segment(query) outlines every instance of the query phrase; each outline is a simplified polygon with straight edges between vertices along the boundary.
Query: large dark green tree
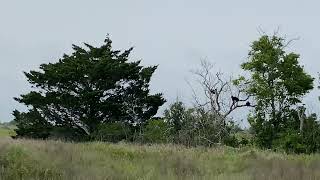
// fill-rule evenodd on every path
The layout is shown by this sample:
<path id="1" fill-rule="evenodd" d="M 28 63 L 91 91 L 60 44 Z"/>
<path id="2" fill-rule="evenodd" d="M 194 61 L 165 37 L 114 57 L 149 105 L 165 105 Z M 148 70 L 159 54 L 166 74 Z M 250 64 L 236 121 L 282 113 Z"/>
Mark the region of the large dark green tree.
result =
<path id="1" fill-rule="evenodd" d="M 250 72 L 250 78 L 246 80 L 243 77 L 239 79 L 244 81 L 247 86 L 247 93 L 254 97 L 256 103 L 254 112 L 249 119 L 251 125 L 255 133 L 258 144 L 263 147 L 271 148 L 274 140 L 280 138 L 279 136 L 290 129 L 297 127 L 295 130 L 299 129 L 299 118 L 294 117 L 297 108 L 301 102 L 303 96 L 313 88 L 313 78 L 305 72 L 303 67 L 299 63 L 299 55 L 295 53 L 288 53 L 285 51 L 288 44 L 283 38 L 276 36 L 270 36 L 264 35 L 258 40 L 252 43 L 248 61 L 242 64 L 243 69 Z"/>
<path id="2" fill-rule="evenodd" d="M 24 136 L 39 137 L 33 133 L 38 133 L 41 137 L 45 137 L 50 134 L 53 129 L 63 129 L 73 136 L 82 137 L 84 138 L 90 136 L 101 124 L 119 122 L 123 123 L 134 128 L 145 124 L 145 122 L 156 114 L 159 108 L 165 101 L 161 94 L 150 95 L 149 88 L 149 84 L 151 77 L 157 68 L 157 66 L 145 67 L 141 66 L 139 61 L 133 62 L 129 61 L 129 56 L 133 48 L 123 51 L 112 49 L 112 41 L 107 37 L 104 44 L 100 47 L 94 47 L 86 43 L 84 48 L 73 45 L 74 52 L 70 55 L 64 55 L 58 62 L 39 65 L 41 70 L 25 72 L 27 78 L 34 90 L 15 99 L 29 107 L 29 111 L 25 113 L 14 112 L 15 118 L 19 128 L 17 131 L 18 136 Z"/>

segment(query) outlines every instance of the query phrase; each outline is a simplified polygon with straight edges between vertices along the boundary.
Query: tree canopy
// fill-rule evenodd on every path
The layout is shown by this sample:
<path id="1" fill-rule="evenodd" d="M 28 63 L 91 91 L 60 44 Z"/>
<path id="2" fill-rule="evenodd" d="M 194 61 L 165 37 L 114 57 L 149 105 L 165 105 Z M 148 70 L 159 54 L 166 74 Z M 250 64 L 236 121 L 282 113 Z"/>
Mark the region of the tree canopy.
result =
<path id="1" fill-rule="evenodd" d="M 15 112 L 14 115 L 19 128 L 18 135 L 25 136 L 31 135 L 28 130 L 36 127 L 40 122 L 50 128 L 44 130 L 62 128 L 77 137 L 86 137 L 96 130 L 98 126 L 105 123 L 120 122 L 133 127 L 142 125 L 157 113 L 158 109 L 165 101 L 161 93 L 150 95 L 149 85 L 151 78 L 158 66 L 142 67 L 139 60 L 134 62 L 129 61 L 129 56 L 133 48 L 123 51 L 112 49 L 112 42 L 108 36 L 101 47 L 95 47 L 86 43 L 84 48 L 79 46 L 73 45 L 74 52 L 70 55 L 65 55 L 55 63 L 44 64 L 40 65 L 40 70 L 34 70 L 29 72 L 25 72 L 25 75 L 32 86 L 34 90 L 15 99 L 29 107 L 29 112 L 23 113 Z M 35 116 L 38 118 L 22 118 Z"/>
<path id="2" fill-rule="evenodd" d="M 298 118 L 293 119 L 293 112 L 301 102 L 302 97 L 312 89 L 314 80 L 310 75 L 305 72 L 303 67 L 299 63 L 299 55 L 292 52 L 288 54 L 285 50 L 286 46 L 288 45 L 283 38 L 275 36 L 269 36 L 265 35 L 258 40 L 253 42 L 251 48 L 248 61 L 242 64 L 242 68 L 251 74 L 249 79 L 241 78 L 247 86 L 247 93 L 254 97 L 256 103 L 254 113 L 249 119 L 251 125 L 257 135 L 260 145 L 269 148 L 272 146 L 272 141 L 282 132 L 294 126 L 293 123 L 300 123 Z"/>

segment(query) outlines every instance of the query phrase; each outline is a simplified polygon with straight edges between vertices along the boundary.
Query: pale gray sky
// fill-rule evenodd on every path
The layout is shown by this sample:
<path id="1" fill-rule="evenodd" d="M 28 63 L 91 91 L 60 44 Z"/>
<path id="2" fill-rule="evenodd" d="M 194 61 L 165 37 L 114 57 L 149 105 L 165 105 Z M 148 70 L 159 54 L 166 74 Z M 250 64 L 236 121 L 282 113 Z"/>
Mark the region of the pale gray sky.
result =
<path id="1" fill-rule="evenodd" d="M 163 92 L 169 103 L 175 100 L 176 96 L 180 96 L 183 100 L 188 101 L 192 100 L 189 88 L 184 79 L 191 77 L 189 70 L 199 65 L 199 59 L 206 57 L 228 73 L 236 75 L 239 71 L 239 64 L 246 59 L 250 43 L 259 37 L 257 29 L 261 28 L 268 33 L 271 33 L 280 26 L 280 33 L 290 38 L 300 37 L 299 41 L 294 42 L 290 49 L 301 54 L 301 61 L 305 66 L 307 71 L 315 76 L 320 69 L 318 60 L 320 49 L 319 1 L 283 0 L 270 0 L 266 1 L 252 0 L 233 1 L 197 0 L 118 0 L 114 1 L 100 0 L 26 0 L 0 0 L 0 82 L 1 86 L 0 95 L 0 121 L 7 121 L 12 119 L 11 113 L 14 108 L 23 109 L 12 98 L 30 90 L 22 72 L 37 68 L 41 63 L 54 62 L 65 53 L 70 53 L 71 45 L 86 42 L 96 45 L 100 45 L 108 32 L 111 36 L 115 48 L 125 49 L 131 46 L 135 46 L 133 58 L 142 59 L 145 65 L 160 65 L 152 81 L 152 90 L 156 92 Z M 317 90 L 305 100 L 312 110 L 318 112 Z"/>

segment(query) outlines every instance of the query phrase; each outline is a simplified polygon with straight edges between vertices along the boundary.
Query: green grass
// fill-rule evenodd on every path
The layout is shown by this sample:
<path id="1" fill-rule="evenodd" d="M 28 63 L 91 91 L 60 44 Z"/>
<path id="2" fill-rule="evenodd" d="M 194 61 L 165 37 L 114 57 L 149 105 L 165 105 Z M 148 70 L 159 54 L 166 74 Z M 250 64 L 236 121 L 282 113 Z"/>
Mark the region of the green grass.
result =
<path id="1" fill-rule="evenodd" d="M 238 180 L 257 179 L 261 180 L 268 179 L 272 180 L 281 179 L 285 180 L 320 179 L 320 155 L 288 155 L 272 152 L 255 150 L 250 148 L 234 149 L 225 147 L 211 148 L 188 148 L 172 145 L 153 145 L 149 146 L 145 145 L 119 144 L 109 144 L 97 142 L 89 143 L 69 143 L 54 141 L 14 140 L 7 138 L 2 138 L 0 141 L 0 179 L 9 180 L 17 180 L 21 179 L 32 180 L 60 179 L 73 180 L 83 180 L 92 179 L 103 180 L 107 179 L 132 180 L 139 179 L 143 180 L 178 179 L 184 180 L 193 179 L 215 179 L 219 180 L 234 179 Z"/>
<path id="2" fill-rule="evenodd" d="M 13 126 L 0 125 L 0 138 L 2 137 L 6 137 L 15 135 L 14 129 L 16 128 Z"/>

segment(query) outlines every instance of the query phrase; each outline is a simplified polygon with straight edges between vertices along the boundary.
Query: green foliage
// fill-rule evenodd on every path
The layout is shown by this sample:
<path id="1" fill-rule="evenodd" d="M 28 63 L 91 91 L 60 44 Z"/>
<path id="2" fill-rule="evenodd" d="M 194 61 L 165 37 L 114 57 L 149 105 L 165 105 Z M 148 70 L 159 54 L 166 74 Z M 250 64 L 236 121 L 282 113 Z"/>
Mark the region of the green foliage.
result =
<path id="1" fill-rule="evenodd" d="M 274 141 L 275 147 L 285 150 L 286 153 L 305 153 L 307 148 L 307 145 L 303 143 L 303 137 L 298 133 L 294 131 L 288 131 L 284 133 L 286 134 L 282 134 L 279 138 Z"/>
<path id="2" fill-rule="evenodd" d="M 288 153 L 313 153 L 320 152 L 320 125 L 315 114 L 312 114 L 312 115 L 306 118 L 304 122 L 304 130 L 301 134 L 298 130 L 290 129 L 280 135 L 279 139 L 278 139 L 274 142 L 278 145 L 275 146 L 280 148 L 285 150 Z"/>
<path id="3" fill-rule="evenodd" d="M 162 119 L 153 119 L 149 121 L 148 122 L 148 123 L 144 129 L 143 132 L 143 138 L 145 142 L 152 143 L 165 143 L 169 142 L 170 134 L 170 128 L 169 124 Z"/>
<path id="4" fill-rule="evenodd" d="M 238 149 L 227 147 L 206 148 L 202 147 L 192 148 L 186 148 L 182 146 L 174 145 L 141 145 L 121 143 L 113 144 L 97 142 L 75 143 L 56 141 L 18 140 L 14 141 L 5 139 L 0 139 L 0 179 L 9 180 L 81 180 L 85 179 L 104 180 L 108 179 L 123 180 L 134 180 L 138 179 L 153 180 L 162 180 L 166 179 L 171 180 L 179 179 L 188 180 L 200 179 L 239 180 L 257 179 L 262 180 L 271 180 L 320 179 L 320 157 L 318 154 L 310 155 L 288 155 L 271 151 L 263 151 L 250 148 L 242 148 Z"/>
<path id="5" fill-rule="evenodd" d="M 303 142 L 307 147 L 305 151 L 305 153 L 311 153 L 320 152 L 320 125 L 318 120 L 316 114 L 313 114 L 308 117 L 305 120 L 302 137 L 303 137 Z"/>
<path id="6" fill-rule="evenodd" d="M 49 137 L 50 135 L 50 131 L 52 130 L 53 126 L 48 122 L 43 119 L 40 114 L 36 109 L 32 109 L 27 113 L 20 113 L 19 111 L 15 110 L 13 114 L 15 118 L 14 120 L 17 124 L 17 129 L 15 130 L 17 134 L 17 136 L 32 138 L 40 138 L 44 139 Z"/>
<path id="7" fill-rule="evenodd" d="M 45 64 L 40 65 L 40 71 L 35 71 L 25 72 L 26 77 L 35 89 L 29 93 L 15 99 L 19 102 L 24 104 L 31 108 L 28 112 L 19 117 L 16 117 L 19 128 L 17 132 L 18 136 L 28 136 L 45 138 L 49 133 L 50 127 L 62 127 L 71 131 L 79 137 L 87 138 L 102 124 L 120 121 L 126 124 L 135 124 L 142 125 L 157 113 L 158 108 L 165 102 L 161 94 L 149 95 L 149 83 L 152 75 L 158 66 L 144 67 L 140 65 L 140 61 L 134 62 L 129 62 L 129 56 L 133 48 L 131 48 L 123 52 L 112 49 L 112 41 L 107 37 L 104 44 L 100 47 L 94 47 L 86 43 L 84 48 L 73 45 L 74 52 L 70 55 L 64 55 L 58 62 Z M 32 120 L 31 116 L 36 116 L 36 120 Z M 37 121 L 35 126 L 32 121 Z"/>
<path id="8" fill-rule="evenodd" d="M 166 109 L 164 112 L 164 117 L 169 124 L 174 128 L 172 129 L 174 134 L 178 133 L 182 128 L 185 117 L 185 114 L 186 108 L 185 108 L 183 103 L 179 101 L 176 102 L 170 105 L 169 109 Z"/>
<path id="9" fill-rule="evenodd" d="M 224 139 L 224 144 L 231 147 L 239 147 L 240 145 L 240 141 L 234 136 L 228 136 L 228 137 Z"/>
<path id="10" fill-rule="evenodd" d="M 232 121 L 230 121 L 227 125 L 227 132 L 228 132 L 227 136 L 223 139 L 223 143 L 228 146 L 235 147 L 242 147 L 250 145 L 252 142 L 251 138 L 250 137 L 249 132 L 246 130 L 241 129 L 238 124 L 236 124 Z"/>
<path id="11" fill-rule="evenodd" d="M 14 136 L 16 135 L 15 130 L 17 128 L 15 124 L 15 122 L 12 121 L 8 122 L 0 123 L 0 137 L 7 137 Z"/>
<path id="12" fill-rule="evenodd" d="M 171 130 L 171 139 L 173 143 L 182 144 L 188 146 L 211 146 L 222 142 L 222 143 L 233 146 L 238 146 L 240 142 L 231 142 L 235 139 L 232 139 L 234 134 L 236 133 L 236 126 L 230 122 L 225 126 L 221 124 L 221 117 L 214 114 L 210 111 L 208 111 L 202 108 L 186 108 L 182 102 L 176 102 L 169 107 L 165 112 L 165 119 L 169 126 Z"/>
<path id="13" fill-rule="evenodd" d="M 197 145 L 206 146 L 210 146 L 215 144 L 216 143 L 220 142 L 219 136 L 215 133 L 219 131 L 218 130 L 219 126 L 218 126 L 214 123 L 216 117 L 212 114 L 200 108 L 191 108 L 185 110 L 183 124 L 180 131 L 175 135 L 174 141 L 179 144 L 182 144 L 188 146 L 199 146 Z"/>
<path id="14" fill-rule="evenodd" d="M 129 140 L 129 138 L 132 135 L 131 130 L 128 125 L 124 124 L 120 122 L 113 122 L 115 123 L 110 123 L 102 124 L 99 126 L 98 126 L 97 130 L 92 133 L 91 138 L 94 140 L 112 142 L 118 142 L 122 140 Z"/>
<path id="15" fill-rule="evenodd" d="M 313 88 L 313 78 L 303 70 L 303 66 L 299 65 L 299 55 L 294 53 L 286 53 L 285 49 L 287 45 L 284 39 L 276 36 L 262 36 L 258 41 L 254 41 L 252 44 L 248 62 L 242 64 L 243 69 L 251 73 L 250 79 L 246 80 L 242 78 L 240 79 L 247 87 L 246 91 L 249 95 L 253 96 L 256 102 L 255 110 L 249 118 L 249 121 L 255 134 L 255 139 L 258 145 L 265 148 L 271 148 L 274 143 L 272 142 L 281 136 L 279 135 L 288 131 L 298 127 L 299 120 L 293 112 L 297 103 L 301 103 L 301 98 Z"/>

